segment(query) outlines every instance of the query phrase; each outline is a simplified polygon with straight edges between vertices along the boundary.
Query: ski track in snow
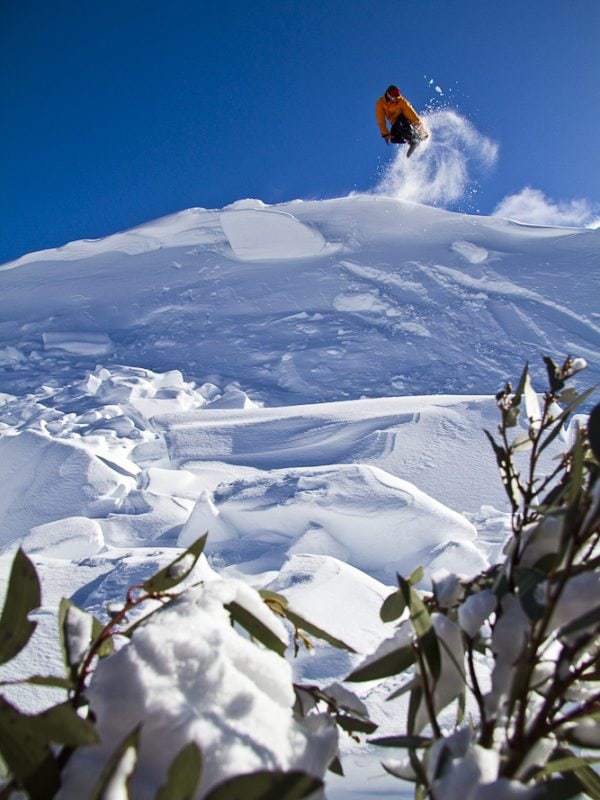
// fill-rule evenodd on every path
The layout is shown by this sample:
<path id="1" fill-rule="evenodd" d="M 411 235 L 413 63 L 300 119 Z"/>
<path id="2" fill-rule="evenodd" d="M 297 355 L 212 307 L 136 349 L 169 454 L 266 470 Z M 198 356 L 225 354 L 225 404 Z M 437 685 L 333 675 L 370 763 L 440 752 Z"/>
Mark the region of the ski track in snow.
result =
<path id="1" fill-rule="evenodd" d="M 53 633 L 57 603 L 64 594 L 102 617 L 106 603 L 171 560 L 178 550 L 208 529 L 212 534 L 196 575 L 211 581 L 218 572 L 285 593 L 304 613 L 324 614 L 323 624 L 364 654 L 386 635 L 377 613 L 395 573 L 423 563 L 427 575 L 441 567 L 468 573 L 497 558 L 507 533 L 507 510 L 494 461 L 481 432 L 497 425 L 493 393 L 528 360 L 537 379 L 543 374 L 540 355 L 583 355 L 590 363 L 584 385 L 600 379 L 597 300 L 600 253 L 600 232 L 523 226 L 493 218 L 471 217 L 373 195 L 295 203 L 270 208 L 257 200 L 243 200 L 219 211 L 190 209 L 130 231 L 28 255 L 0 268 L 0 584 L 5 585 L 14 548 L 23 544 L 41 573 L 44 593 L 34 643 L 0 673 L 3 678 L 55 671 L 60 660 Z M 380 774 L 379 753 L 344 742 L 347 782 L 332 778 L 329 797 L 396 796 L 397 784 Z M 320 645 L 313 658 L 300 657 L 294 667 L 297 676 L 311 681 L 340 680 L 356 658 Z M 384 708 L 384 687 L 360 689 L 374 707 L 382 735 L 398 731 Z M 61 695 L 49 689 L 37 701 L 22 687 L 9 694 L 27 709 Z M 351 627 L 338 609 L 354 603 Z"/>

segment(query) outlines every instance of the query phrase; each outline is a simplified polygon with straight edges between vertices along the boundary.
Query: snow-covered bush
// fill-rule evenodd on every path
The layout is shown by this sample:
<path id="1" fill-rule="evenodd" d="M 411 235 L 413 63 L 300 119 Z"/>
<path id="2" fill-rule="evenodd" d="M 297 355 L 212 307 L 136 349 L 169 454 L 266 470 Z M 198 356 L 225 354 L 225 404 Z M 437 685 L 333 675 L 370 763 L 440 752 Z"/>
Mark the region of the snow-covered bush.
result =
<path id="1" fill-rule="evenodd" d="M 469 581 L 448 573 L 433 579 L 432 592 L 418 592 L 414 586 L 422 577 L 420 571 L 406 579 L 398 575 L 398 589 L 385 600 L 380 612 L 383 621 L 400 621 L 392 635 L 347 677 L 350 682 L 375 680 L 401 675 L 405 678 L 389 699 L 409 694 L 406 724 L 397 735 L 370 740 L 374 743 L 407 754 L 382 764 L 391 775 L 416 783 L 416 797 L 440 800 L 502 800 L 510 798 L 567 798 L 582 794 L 600 799 L 600 779 L 590 764 L 600 760 L 592 752 L 600 748 L 600 405 L 595 407 L 585 425 L 565 425 L 591 392 L 579 394 L 565 383 L 586 364 L 582 359 L 567 359 L 560 367 L 547 357 L 548 387 L 540 404 L 526 367 L 516 390 L 509 384 L 496 396 L 501 418 L 496 437 L 486 432 L 495 453 L 512 512 L 512 534 L 504 549 L 504 560 Z M 561 435 L 572 442 L 548 474 L 540 474 L 540 458 L 550 443 Z M 512 434 L 520 418 L 525 422 L 527 433 Z"/>
<path id="2" fill-rule="evenodd" d="M 30 676 L 19 682 L 66 690 L 66 700 L 37 715 L 25 714 L 0 696 L 0 749 L 7 772 L 1 798 L 28 796 L 34 800 L 57 797 L 63 800 L 147 798 L 162 800 L 245 798 L 299 798 L 320 796 L 326 769 L 339 770 L 338 730 L 372 733 L 376 728 L 353 693 L 336 686 L 326 689 L 293 684 L 290 665 L 284 657 L 292 631 L 294 649 L 313 635 L 347 651 L 352 649 L 293 611 L 283 597 L 270 591 L 262 596 L 239 580 L 221 579 L 193 583 L 193 572 L 207 539 L 205 535 L 149 580 L 130 588 L 123 604 L 110 606 L 106 625 L 64 599 L 59 610 L 59 627 L 66 671 L 64 676 Z M 14 560 L 0 626 L 0 664 L 11 660 L 28 642 L 36 626 L 27 616 L 40 605 L 40 584 L 32 563 L 20 549 Z"/>

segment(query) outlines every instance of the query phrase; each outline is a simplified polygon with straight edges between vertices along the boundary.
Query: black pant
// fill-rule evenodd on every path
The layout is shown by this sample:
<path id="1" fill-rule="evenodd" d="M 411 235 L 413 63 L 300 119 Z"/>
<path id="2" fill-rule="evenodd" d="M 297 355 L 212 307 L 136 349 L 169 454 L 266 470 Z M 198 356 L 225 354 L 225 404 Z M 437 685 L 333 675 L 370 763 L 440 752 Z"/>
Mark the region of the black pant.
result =
<path id="1" fill-rule="evenodd" d="M 412 143 L 416 137 L 413 126 L 405 116 L 402 113 L 393 124 L 390 131 L 391 137 L 390 141 L 397 144 L 404 143 Z"/>

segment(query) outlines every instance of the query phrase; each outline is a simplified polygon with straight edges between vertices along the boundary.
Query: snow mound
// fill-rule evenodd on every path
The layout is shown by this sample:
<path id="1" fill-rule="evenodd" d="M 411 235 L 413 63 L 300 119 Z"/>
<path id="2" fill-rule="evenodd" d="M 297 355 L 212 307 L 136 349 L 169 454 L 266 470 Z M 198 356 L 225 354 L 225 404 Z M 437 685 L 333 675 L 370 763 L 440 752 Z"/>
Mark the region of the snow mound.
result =
<path id="1" fill-rule="evenodd" d="M 59 800 L 73 800 L 89 796 L 100 771 L 114 747 L 137 723 L 142 722 L 138 767 L 131 783 L 132 798 L 152 797 L 165 779 L 169 764 L 183 746 L 195 740 L 203 754 L 202 782 L 196 797 L 203 797 L 212 786 L 233 775 L 263 769 L 300 769 L 321 777 L 337 750 L 337 735 L 331 723 L 319 716 L 313 717 L 310 735 L 291 715 L 294 702 L 291 668 L 285 660 L 257 646 L 233 629 L 224 605 L 235 600 L 253 613 L 268 613 L 272 624 L 281 626 L 253 590 L 236 581 L 218 580 L 186 594 L 183 598 L 160 611 L 135 632 L 130 643 L 98 665 L 88 694 L 96 715 L 101 744 L 97 747 L 79 749 L 68 763 Z"/>
<path id="2" fill-rule="evenodd" d="M 47 557 L 74 560 L 85 558 L 98 553 L 104 545 L 104 539 L 101 526 L 96 520 L 81 516 L 76 516 L 62 519 L 34 527 L 22 542 L 22 547 L 28 554 L 43 555 Z"/>
<path id="3" fill-rule="evenodd" d="M 110 255 L 116 253 L 130 256 L 150 253 L 160 249 L 166 245 L 188 245 L 203 244 L 214 239 L 203 223 L 210 213 L 201 208 L 191 208 L 152 221 L 128 230 L 95 239 L 83 239 L 70 242 L 62 246 L 29 253 L 11 262 L 0 265 L 0 271 L 8 270 L 34 262 L 48 261 L 53 262 L 76 261 L 103 255 Z M 122 272 L 122 263 L 118 267 Z"/>
<path id="4" fill-rule="evenodd" d="M 112 344 L 110 339 L 106 334 L 85 332 L 70 332 L 66 333 L 58 332 L 47 332 L 42 334 L 43 345 L 45 350 L 59 350 L 70 354 L 84 356 L 99 356 L 109 354 L 112 348 Z"/>
<path id="5" fill-rule="evenodd" d="M 279 568 L 288 554 L 309 552 L 331 555 L 376 577 L 393 582 L 396 571 L 407 575 L 419 564 L 427 566 L 442 554 L 435 549 L 452 547 L 455 563 L 461 563 L 462 550 L 470 557 L 462 560 L 468 573 L 484 567 L 487 562 L 474 545 L 476 530 L 466 518 L 430 497 L 413 485 L 376 467 L 362 464 L 355 464 L 273 471 L 224 485 L 211 494 L 207 492 L 199 499 L 179 538 L 179 546 L 188 546 L 203 531 L 210 531 L 207 550 L 219 563 L 243 565 L 249 571 Z"/>
<path id="6" fill-rule="evenodd" d="M 133 479 L 114 470 L 79 444 L 55 440 L 34 432 L 26 431 L 17 435 L 0 437 L 0 519 L 1 545 L 24 537 L 36 526 L 73 516 L 101 516 L 119 508 L 122 499 L 134 485 Z"/>
<path id="7" fill-rule="evenodd" d="M 235 255 L 240 259 L 246 261 L 256 261 L 280 259 L 311 258 L 322 254 L 326 245 L 325 239 L 318 231 L 300 222 L 295 216 L 284 212 L 253 208 L 237 208 L 230 210 L 224 210 L 220 215 L 220 221 L 224 232 Z"/>

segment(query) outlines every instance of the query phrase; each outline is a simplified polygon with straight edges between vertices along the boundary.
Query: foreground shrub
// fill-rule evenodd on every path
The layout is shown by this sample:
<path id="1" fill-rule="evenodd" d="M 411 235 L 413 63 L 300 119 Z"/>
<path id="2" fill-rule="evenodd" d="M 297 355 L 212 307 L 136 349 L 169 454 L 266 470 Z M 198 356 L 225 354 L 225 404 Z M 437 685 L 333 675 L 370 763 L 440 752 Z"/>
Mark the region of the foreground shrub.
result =
<path id="1" fill-rule="evenodd" d="M 206 540 L 205 535 L 154 577 L 129 590 L 124 604 L 110 606 L 107 625 L 63 599 L 58 618 L 66 671 L 65 676 L 31 676 L 19 682 L 66 690 L 66 701 L 36 715 L 25 714 L 0 697 L 0 749 L 8 771 L 2 799 L 21 789 L 34 800 L 53 798 L 123 800 L 130 796 L 164 800 L 248 798 L 304 798 L 321 790 L 323 773 L 330 767 L 339 772 L 338 729 L 372 733 L 376 727 L 364 716 L 364 707 L 340 687 L 325 689 L 293 685 L 290 664 L 283 658 L 293 633 L 293 647 L 310 644 L 309 635 L 323 638 L 337 648 L 352 649 L 296 613 L 281 596 L 267 591 L 264 598 L 241 581 L 220 579 L 189 584 Z M 27 615 L 40 605 L 40 584 L 30 559 L 20 550 L 14 560 L 6 602 L 0 623 L 0 663 L 10 660 L 27 644 L 36 626 Z"/>
<path id="2" fill-rule="evenodd" d="M 590 393 L 578 394 L 566 383 L 586 363 L 568 358 L 560 367 L 547 358 L 548 387 L 540 404 L 526 367 L 515 391 L 509 383 L 496 397 L 501 419 L 496 436 L 486 432 L 495 453 L 511 508 L 512 534 L 504 549 L 504 560 L 470 581 L 451 574 L 434 576 L 432 593 L 419 592 L 414 586 L 423 578 L 420 570 L 406 579 L 398 575 L 398 589 L 385 600 L 380 614 L 384 621 L 400 620 L 395 632 L 347 678 L 353 683 L 404 675 L 402 686 L 391 694 L 390 701 L 408 692 L 407 725 L 395 736 L 370 740 L 379 746 L 404 750 L 407 756 L 383 762 L 389 774 L 416 783 L 415 797 L 441 800 L 501 800 L 511 798 L 570 798 L 582 793 L 600 799 L 600 779 L 590 765 L 599 760 L 592 753 L 600 748 L 600 465 L 600 405 L 593 410 L 586 427 L 571 426 L 572 444 L 545 475 L 540 474 L 540 460 Z M 516 426 L 524 416 L 527 432 Z"/>

